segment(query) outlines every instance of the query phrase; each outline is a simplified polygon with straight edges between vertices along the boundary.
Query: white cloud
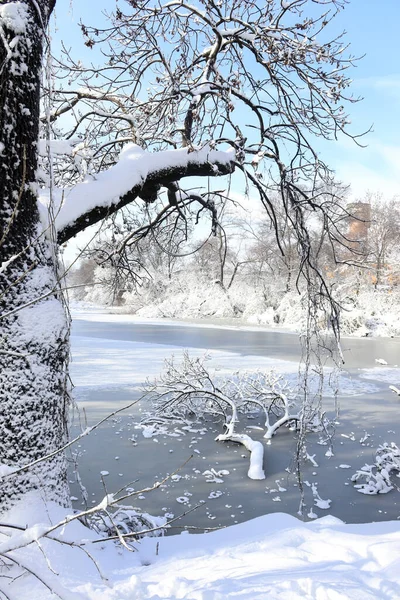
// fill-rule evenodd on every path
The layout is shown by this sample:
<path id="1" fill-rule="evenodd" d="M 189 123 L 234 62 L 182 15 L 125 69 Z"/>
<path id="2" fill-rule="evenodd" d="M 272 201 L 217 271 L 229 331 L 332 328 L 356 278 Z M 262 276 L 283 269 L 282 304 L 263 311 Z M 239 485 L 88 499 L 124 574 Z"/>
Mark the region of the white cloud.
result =
<path id="1" fill-rule="evenodd" d="M 388 92 L 397 97 L 400 96 L 400 74 L 393 74 L 380 77 L 372 77 L 356 79 L 354 82 L 356 87 L 362 86 L 363 87 Z"/>
<path id="2" fill-rule="evenodd" d="M 347 161 L 336 165 L 336 172 L 339 179 L 345 183 L 351 185 L 350 196 L 355 199 L 364 197 L 368 191 L 372 193 L 379 192 L 387 197 L 391 197 L 398 194 L 400 190 L 399 180 L 394 177 L 387 176 L 378 169 L 371 168 L 357 161 L 351 162 Z"/>
<path id="3" fill-rule="evenodd" d="M 376 136 L 371 135 L 364 138 L 368 146 L 364 148 L 357 147 L 347 138 L 342 138 L 338 143 L 338 152 L 332 156 L 330 164 L 335 170 L 338 179 L 344 183 L 351 186 L 350 194 L 354 199 L 363 197 L 368 192 L 379 192 L 388 198 L 400 193 L 400 146 L 386 143 Z"/>
<path id="4" fill-rule="evenodd" d="M 376 151 L 383 157 L 390 168 L 393 169 L 394 173 L 399 174 L 400 172 L 400 146 L 397 146 L 385 144 L 380 144 L 378 143 L 375 147 Z M 399 179 L 397 176 L 397 181 L 399 184 Z"/>

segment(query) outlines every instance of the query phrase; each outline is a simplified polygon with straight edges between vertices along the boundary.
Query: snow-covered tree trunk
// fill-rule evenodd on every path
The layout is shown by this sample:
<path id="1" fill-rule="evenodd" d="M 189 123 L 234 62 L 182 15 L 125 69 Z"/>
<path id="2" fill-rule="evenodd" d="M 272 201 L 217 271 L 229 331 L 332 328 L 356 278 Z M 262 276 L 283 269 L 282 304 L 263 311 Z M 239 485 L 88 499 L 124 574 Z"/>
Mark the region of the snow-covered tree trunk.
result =
<path id="1" fill-rule="evenodd" d="M 10 473 L 9 467 L 19 468 L 43 457 L 60 447 L 65 440 L 67 403 L 66 385 L 66 365 L 68 358 L 68 323 L 57 283 L 56 254 L 50 230 L 43 231 L 38 212 L 35 178 L 37 166 L 37 150 L 41 67 L 44 30 L 55 2 L 51 0 L 37 0 L 33 2 L 5 2 L 0 2 L 0 79 L 0 139 L 1 161 L 0 194 L 0 469 L 0 475 Z M 43 498 L 66 504 L 68 500 L 64 455 L 59 454 L 54 458 L 40 463 L 33 468 L 0 479 L 0 513 L 19 501 L 27 491 L 39 489 Z"/>

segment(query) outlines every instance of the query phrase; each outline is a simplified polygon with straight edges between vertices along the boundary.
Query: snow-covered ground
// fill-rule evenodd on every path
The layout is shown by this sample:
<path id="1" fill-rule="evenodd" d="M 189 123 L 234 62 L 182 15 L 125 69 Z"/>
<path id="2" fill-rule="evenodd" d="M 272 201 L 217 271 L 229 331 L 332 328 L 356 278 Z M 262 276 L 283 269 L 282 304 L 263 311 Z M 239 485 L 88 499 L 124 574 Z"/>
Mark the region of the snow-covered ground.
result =
<path id="1" fill-rule="evenodd" d="M 392 600 L 400 598 L 400 527 L 398 522 L 374 523 L 362 525 L 346 525 L 337 519 L 328 516 L 309 523 L 304 523 L 289 515 L 278 513 L 205 534 L 184 534 L 163 538 L 146 538 L 134 545 L 136 551 L 121 550 L 112 542 L 94 543 L 97 537 L 76 522 L 53 533 L 58 539 L 82 544 L 81 549 L 42 538 L 40 551 L 36 542 L 18 552 L 20 562 L 36 572 L 56 594 L 52 593 L 44 584 L 28 575 L 6 583 L 7 569 L 2 567 L 3 587 L 10 598 L 21 600 L 52 600 L 57 596 L 66 600 L 223 600 L 227 598 L 246 600 L 345 600 Z M 52 506 L 45 522 L 56 522 L 64 516 L 61 510 Z M 35 501 L 32 497 L 31 510 L 24 510 L 24 518 L 37 517 Z M 16 522 L 21 516 L 17 508 L 10 516 L 10 522 Z M 2 535 L 0 550 L 8 546 L 11 540 Z M 34 540 L 39 537 L 39 529 L 29 532 Z"/>
<path id="2" fill-rule="evenodd" d="M 50 600 L 57 596 L 66 600 L 222 600 L 226 598 L 242 600 L 292 600 L 296 599 L 329 600 L 394 600 L 400 598 L 400 521 L 348 525 L 330 515 L 307 523 L 283 513 L 275 513 L 205 534 L 186 533 L 160 538 L 146 538 L 133 544 L 135 551 L 131 552 L 110 541 L 98 543 L 96 534 L 86 529 L 77 521 L 62 526 L 50 535 L 70 544 L 43 538 L 47 525 L 61 522 L 67 512 L 59 507 L 47 506 L 46 511 L 36 497 L 31 495 L 23 507 L 16 507 L 8 516 L 8 523 L 36 524 L 35 528 L 23 533 L 9 528 L 0 528 L 0 548 L 1 587 L 5 598 L 24 600 Z M 159 372 L 164 357 L 171 352 L 171 347 L 138 343 L 97 339 L 97 347 L 93 346 L 94 338 L 75 339 L 73 370 L 76 384 L 83 387 L 136 384 L 143 379 L 143 374 L 154 375 Z M 288 361 L 273 361 L 267 357 L 235 357 L 230 352 L 213 352 L 213 360 L 218 360 L 222 370 L 239 366 L 243 368 L 274 367 L 289 376 L 297 372 L 297 365 Z M 12 573 L 1 558 L 8 550 L 11 557 L 40 578 L 27 574 L 15 579 L 7 579 Z M 393 369 L 379 371 L 387 383 L 393 378 Z M 381 367 L 365 371 L 365 376 L 374 379 L 374 375 Z M 11 550 L 24 540 L 33 542 L 19 550 Z M 373 385 L 369 379 L 364 382 L 366 387 Z"/>
<path id="3" fill-rule="evenodd" d="M 249 331 L 272 331 L 276 330 L 276 326 L 270 327 L 261 324 L 255 325 L 233 318 L 222 318 L 216 317 L 208 319 L 204 318 L 200 318 L 196 319 L 182 315 L 180 319 L 171 317 L 167 318 L 159 316 L 149 317 L 133 314 L 126 312 L 126 308 L 122 307 L 113 307 L 83 302 L 71 302 L 71 307 L 74 320 L 79 320 L 112 323 L 137 323 L 163 325 L 171 325 L 184 327 L 191 323 L 200 328 L 215 328 L 240 330 Z M 288 333 L 298 334 L 292 329 L 279 327 L 279 329 Z"/>
<path id="4" fill-rule="evenodd" d="M 285 318 L 281 319 L 279 324 L 275 323 L 272 317 L 267 319 L 257 315 L 246 318 L 238 318 L 230 315 L 222 316 L 216 315 L 206 316 L 200 313 L 194 315 L 183 310 L 170 315 L 166 316 L 156 310 L 148 310 L 146 314 L 141 312 L 131 313 L 128 306 L 117 307 L 104 304 L 95 304 L 88 302 L 71 302 L 74 319 L 79 320 L 113 323 L 141 323 L 161 325 L 186 326 L 190 324 L 200 328 L 216 328 L 249 331 L 279 331 L 298 335 L 304 324 L 304 313 L 301 309 L 299 299 L 294 295 L 285 297 Z M 377 311 L 372 311 L 364 306 L 357 308 L 346 307 L 342 314 L 341 323 L 341 337 L 373 337 L 394 338 L 399 336 L 400 327 L 397 323 L 400 314 L 399 305 L 395 303 L 389 304 L 384 302 L 381 295 L 377 300 L 370 298 L 371 304 L 379 307 Z M 369 312 L 379 313 L 380 317 L 369 317 Z"/>

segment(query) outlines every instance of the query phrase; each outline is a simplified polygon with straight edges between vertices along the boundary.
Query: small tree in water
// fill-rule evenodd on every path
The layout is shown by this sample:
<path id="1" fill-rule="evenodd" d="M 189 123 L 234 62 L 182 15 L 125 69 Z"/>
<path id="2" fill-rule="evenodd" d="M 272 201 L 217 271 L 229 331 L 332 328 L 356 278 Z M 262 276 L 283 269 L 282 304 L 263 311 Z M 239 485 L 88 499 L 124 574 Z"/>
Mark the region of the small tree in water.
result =
<path id="1" fill-rule="evenodd" d="M 248 476 L 252 479 L 264 479 L 263 461 L 264 451 L 262 443 L 254 440 L 246 434 L 236 432 L 241 414 L 253 415 L 261 413 L 264 423 L 265 431 L 264 438 L 270 440 L 282 425 L 296 424 L 300 417 L 298 406 L 296 410 L 296 394 L 281 375 L 273 372 L 237 373 L 230 377 L 218 377 L 205 366 L 206 359 L 192 358 L 185 351 L 182 361 L 177 363 L 173 358 L 165 361 L 165 367 L 161 376 L 153 381 L 148 381 L 145 389 L 147 398 L 151 403 L 150 415 L 144 418 L 143 423 L 157 431 L 174 422 L 183 422 L 188 426 L 193 419 L 201 419 L 208 415 L 221 418 L 224 432 L 217 436 L 216 441 L 232 441 L 244 445 L 250 452 L 250 465 Z M 310 416 L 308 427 L 312 425 L 315 415 Z"/>

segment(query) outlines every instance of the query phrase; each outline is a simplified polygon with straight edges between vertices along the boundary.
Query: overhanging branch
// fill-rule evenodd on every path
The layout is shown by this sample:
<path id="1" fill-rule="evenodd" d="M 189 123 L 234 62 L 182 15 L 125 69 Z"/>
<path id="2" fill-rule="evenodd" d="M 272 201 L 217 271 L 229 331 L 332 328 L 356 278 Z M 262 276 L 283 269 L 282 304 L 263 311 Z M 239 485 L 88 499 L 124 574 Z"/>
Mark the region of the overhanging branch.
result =
<path id="1" fill-rule="evenodd" d="M 151 171 L 151 166 L 146 178 L 139 183 L 133 186 L 130 190 L 106 205 L 96 206 L 79 215 L 75 220 L 60 228 L 58 232 L 58 243 L 63 244 L 83 230 L 92 225 L 111 215 L 121 208 L 132 202 L 137 198 L 141 198 L 146 202 L 154 201 L 160 188 L 183 178 L 195 176 L 205 177 L 210 176 L 221 176 L 233 173 L 235 167 L 233 154 L 231 160 L 219 161 L 199 160 L 197 153 L 193 152 L 188 154 L 188 160 L 186 164 L 177 165 L 160 168 Z M 193 159 L 189 158 L 193 154 Z M 148 159 L 151 160 L 151 154 Z"/>

